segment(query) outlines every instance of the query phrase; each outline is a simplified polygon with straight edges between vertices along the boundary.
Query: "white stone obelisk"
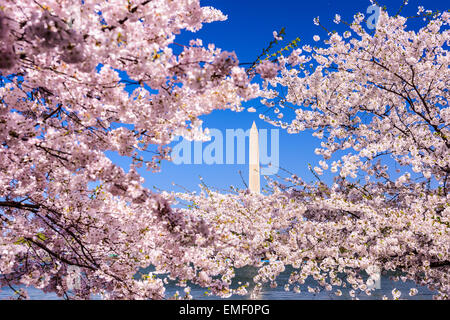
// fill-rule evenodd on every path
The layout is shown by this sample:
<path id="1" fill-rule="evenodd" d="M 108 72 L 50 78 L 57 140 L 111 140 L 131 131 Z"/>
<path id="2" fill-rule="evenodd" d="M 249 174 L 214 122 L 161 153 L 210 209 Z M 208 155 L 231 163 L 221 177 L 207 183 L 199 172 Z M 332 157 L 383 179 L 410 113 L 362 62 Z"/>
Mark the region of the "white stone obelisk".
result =
<path id="1" fill-rule="evenodd" d="M 366 271 L 369 275 L 369 278 L 366 283 L 368 285 L 368 289 L 381 289 L 381 270 L 378 266 L 374 265 L 370 265 L 366 270 Z"/>
<path id="2" fill-rule="evenodd" d="M 260 173 L 259 150 L 259 141 L 258 130 L 254 121 L 250 130 L 249 141 L 249 189 L 251 192 L 259 194 L 260 192 Z"/>

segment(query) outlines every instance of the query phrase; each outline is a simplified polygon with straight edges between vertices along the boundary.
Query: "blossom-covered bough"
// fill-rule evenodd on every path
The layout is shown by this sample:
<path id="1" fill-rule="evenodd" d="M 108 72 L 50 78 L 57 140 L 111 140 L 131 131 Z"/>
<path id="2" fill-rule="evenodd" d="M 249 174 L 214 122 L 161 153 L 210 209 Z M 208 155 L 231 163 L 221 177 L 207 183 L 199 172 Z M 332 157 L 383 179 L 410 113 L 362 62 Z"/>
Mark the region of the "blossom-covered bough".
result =
<path id="1" fill-rule="evenodd" d="M 175 36 L 183 30 L 197 31 L 203 24 L 227 18 L 219 11 L 209 7 L 200 7 L 199 1 L 135 0 L 99 1 L 95 0 L 75 1 L 45 0 L 27 1 L 5 0 L 0 5 L 0 220 L 0 287 L 32 286 L 64 297 L 87 298 L 97 294 L 112 299 L 164 298 L 164 282 L 147 276 L 141 281 L 135 277 L 138 268 L 150 266 L 170 272 L 170 276 L 180 280 L 203 281 L 218 267 L 201 264 L 202 249 L 214 241 L 206 222 L 193 215 L 183 215 L 171 207 L 167 199 L 144 188 L 137 169 L 144 166 L 151 170 L 157 169 L 161 159 L 168 159 L 168 149 L 163 147 L 177 134 L 201 137 L 200 122 L 197 117 L 217 109 L 239 109 L 241 102 L 256 95 L 259 86 L 249 83 L 245 69 L 241 68 L 234 53 L 222 51 L 211 44 L 205 48 L 199 39 L 186 44 L 175 43 Z M 128 172 L 109 160 L 106 150 L 133 159 Z M 72 270 L 79 270 L 81 277 L 79 284 L 69 292 L 69 281 Z M 158 146 L 158 152 L 150 159 L 144 159 L 143 154 L 151 146 Z M 222 281 L 212 279 L 207 284 L 222 291 Z M 18 290 L 19 298 L 26 298 L 26 291 Z"/>
<path id="2" fill-rule="evenodd" d="M 350 295 L 355 297 L 359 291 L 371 294 L 371 284 L 363 271 L 373 275 L 378 269 L 397 273 L 402 281 L 411 280 L 436 292 L 434 298 L 448 299 L 450 292 L 450 205 L 449 201 L 450 175 L 450 109 L 448 105 L 449 67 L 449 12 L 432 13 L 419 8 L 418 14 L 426 21 L 419 31 L 407 30 L 407 19 L 399 15 L 392 17 L 382 10 L 375 32 L 366 32 L 362 14 L 357 14 L 343 35 L 333 31 L 320 47 L 304 46 L 277 58 L 278 66 L 268 61 L 258 66 L 266 77 L 263 104 L 274 109 L 277 118 L 273 120 L 266 111 L 262 118 L 293 133 L 311 129 L 322 142 L 316 153 L 324 157 L 313 171 L 319 181 L 314 186 L 293 175 L 270 183 L 271 191 L 265 196 L 239 191 L 235 194 L 223 195 L 207 189 L 200 195 L 176 194 L 179 198 L 192 204 L 188 211 L 194 210 L 206 220 L 214 223 L 222 240 L 230 246 L 216 255 L 233 261 L 235 267 L 252 265 L 258 268 L 253 295 L 267 282 L 276 287 L 276 278 L 288 265 L 295 269 L 285 287 L 298 292 L 308 275 L 317 280 L 318 286 L 309 291 L 330 290 L 341 296 L 341 286 L 351 286 Z M 322 182 L 319 177 L 328 169 L 338 175 L 330 186 Z M 394 299 L 418 293 L 415 287 L 408 292 L 392 291 Z M 337 16 L 335 23 L 345 23 Z M 262 263 L 261 259 L 269 259 L 269 264 Z"/>

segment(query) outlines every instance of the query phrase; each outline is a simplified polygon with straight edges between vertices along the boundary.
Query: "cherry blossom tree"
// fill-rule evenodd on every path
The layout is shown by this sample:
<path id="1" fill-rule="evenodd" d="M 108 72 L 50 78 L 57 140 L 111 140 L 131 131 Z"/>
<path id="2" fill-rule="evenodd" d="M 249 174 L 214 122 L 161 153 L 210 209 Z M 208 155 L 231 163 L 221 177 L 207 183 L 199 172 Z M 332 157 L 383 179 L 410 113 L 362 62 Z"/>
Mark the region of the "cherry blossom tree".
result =
<path id="1" fill-rule="evenodd" d="M 287 56 L 279 55 L 276 61 L 260 60 L 246 71 L 240 67 L 236 56 L 194 39 L 188 44 L 177 44 L 174 37 L 182 30 L 196 31 L 205 23 L 226 19 L 222 13 L 193 1 L 94 1 L 5 1 L 0 10 L 1 127 L 0 188 L 0 286 L 30 285 L 67 298 L 90 298 L 94 295 L 112 299 L 164 299 L 167 280 L 175 279 L 185 286 L 188 282 L 210 288 L 209 293 L 222 297 L 248 293 L 251 284 L 233 284 L 237 268 L 250 265 L 257 268 L 252 294 L 255 298 L 265 282 L 277 287 L 277 277 L 288 265 L 296 269 L 284 288 L 298 292 L 309 275 L 319 282 L 317 287 L 307 289 L 313 293 L 323 288 L 342 295 L 340 286 L 351 286 L 353 297 L 357 290 L 372 293 L 360 271 L 374 272 L 372 266 L 402 272 L 402 280 L 411 279 L 438 292 L 436 298 L 447 299 L 450 291 L 449 270 L 449 147 L 448 68 L 449 14 L 419 11 L 418 15 L 429 19 L 419 31 L 406 30 L 407 19 L 382 12 L 374 33 L 364 31 L 362 14 L 356 14 L 346 33 L 329 33 L 322 47 L 299 47 Z M 241 110 L 240 102 L 259 96 L 277 115 L 276 121 L 266 116 L 262 118 L 293 133 L 311 128 L 322 142 L 316 153 L 325 157 L 313 171 L 319 181 L 311 186 L 293 174 L 280 181 L 269 181 L 270 193 L 264 196 L 237 189 L 234 194 L 223 194 L 204 187 L 203 193 L 153 193 L 142 186 L 144 180 L 136 171 L 143 166 L 156 171 L 160 160 L 169 158 L 166 146 L 176 134 L 202 139 L 198 117 L 220 107 Z M 128 172 L 108 160 L 107 150 L 133 159 Z M 75 267 L 80 268 L 80 286 L 69 290 L 68 281 Z M 338 176 L 330 187 L 319 179 L 322 172 L 329 169 Z M 137 272 L 150 265 L 168 275 L 161 278 Z M 263 91 L 247 77 L 254 71 L 264 79 Z M 153 145 L 159 150 L 150 160 L 141 155 Z M 186 208 L 173 208 L 175 202 L 188 203 Z M 26 297 L 26 291 L 18 291 L 20 299 Z M 285 110 L 294 110 L 291 121 Z M 394 289 L 394 299 L 402 294 Z M 337 15 L 335 22 L 346 23 Z"/>
<path id="2" fill-rule="evenodd" d="M 412 280 L 437 292 L 434 298 L 448 300 L 450 293 L 450 224 L 449 180 L 450 172 L 450 109 L 448 105 L 449 63 L 448 56 L 450 14 L 426 11 L 419 7 L 418 16 L 426 21 L 418 31 L 407 29 L 408 19 L 399 15 L 391 16 L 382 10 L 375 32 L 365 31 L 363 14 L 356 14 L 344 33 L 328 32 L 325 40 L 317 46 L 304 45 L 285 56 L 280 54 L 276 61 L 267 61 L 257 66 L 265 81 L 262 103 L 269 108 L 260 117 L 293 133 L 311 129 L 322 145 L 315 152 L 324 158 L 312 171 L 317 179 L 317 184 L 309 184 L 291 173 L 282 180 L 270 181 L 270 192 L 263 196 L 242 191 L 225 196 L 207 189 L 200 195 L 177 194 L 173 195 L 191 204 L 187 211 L 194 211 L 207 221 L 213 222 L 219 230 L 222 240 L 230 246 L 215 256 L 235 267 L 251 265 L 258 269 L 252 294 L 256 297 L 264 283 L 277 284 L 277 276 L 288 266 L 295 268 L 285 288 L 298 292 L 309 275 L 319 283 L 308 291 L 331 290 L 341 296 L 343 286 L 351 289 L 350 295 L 355 297 L 358 292 L 372 294 L 371 281 L 363 271 L 373 276 L 377 268 L 399 274 L 394 280 Z M 331 186 L 321 181 L 321 176 L 328 169 L 337 176 Z M 417 290 L 412 287 L 410 292 L 402 293 L 396 288 L 391 294 L 394 299 L 416 294 Z M 335 23 L 346 23 L 338 15 Z M 235 291 L 246 293 L 248 286 Z M 270 108 L 277 117 L 272 119 Z M 313 22 L 322 25 L 317 17 Z M 265 265 L 261 259 L 269 259 Z"/>
<path id="3" fill-rule="evenodd" d="M 202 256 L 206 255 L 215 237 L 207 223 L 193 214 L 185 214 L 171 208 L 169 200 L 142 187 L 144 180 L 136 170 L 141 167 L 157 171 L 160 159 L 168 159 L 168 149 L 164 146 L 175 136 L 181 134 L 195 138 L 202 138 L 199 116 L 217 109 L 239 110 L 241 102 L 257 95 L 258 85 L 249 83 L 245 69 L 241 68 L 234 53 L 223 51 L 211 44 L 205 47 L 200 39 L 184 44 L 175 43 L 175 38 L 182 30 L 197 31 L 206 23 L 227 19 L 220 11 L 209 7 L 201 7 L 198 1 L 139 0 L 134 1 L 62 0 L 17 1 L 5 0 L 0 5 L 0 141 L 0 287 L 26 285 L 67 298 L 89 298 L 96 294 L 111 299 L 164 298 L 165 282 L 148 275 L 135 276 L 139 269 L 153 265 L 157 270 L 164 269 L 172 278 L 206 284 L 220 295 L 227 283 L 211 276 L 222 272 L 218 267 L 202 263 Z M 133 159 L 128 172 L 115 164 L 104 154 L 108 150 Z M 80 286 L 69 291 L 67 279 L 73 277 L 74 267 L 79 269 Z M 148 160 L 141 155 L 153 145 L 159 150 Z M 18 298 L 26 298 L 26 291 L 20 289 Z"/>

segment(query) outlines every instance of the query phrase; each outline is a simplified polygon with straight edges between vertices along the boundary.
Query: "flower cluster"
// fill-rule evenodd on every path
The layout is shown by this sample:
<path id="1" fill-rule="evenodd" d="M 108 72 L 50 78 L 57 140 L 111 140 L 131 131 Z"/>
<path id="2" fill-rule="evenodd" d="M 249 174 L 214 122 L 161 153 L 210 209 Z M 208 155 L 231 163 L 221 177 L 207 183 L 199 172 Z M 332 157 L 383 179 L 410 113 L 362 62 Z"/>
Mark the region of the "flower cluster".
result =
<path id="1" fill-rule="evenodd" d="M 263 79 L 270 79 L 275 78 L 279 70 L 279 67 L 277 63 L 272 62 L 268 60 L 264 60 L 256 66 L 255 71 L 259 74 L 260 74 Z"/>
<path id="2" fill-rule="evenodd" d="M 24 29 L 24 37 L 30 42 L 35 42 L 34 48 L 44 50 L 52 49 L 61 53 L 60 57 L 63 62 L 70 63 L 80 63 L 86 59 L 86 55 L 84 51 L 84 43 L 80 34 L 75 30 L 69 28 L 67 24 L 59 17 L 52 14 L 47 10 L 37 13 L 33 13 L 27 23 Z"/>

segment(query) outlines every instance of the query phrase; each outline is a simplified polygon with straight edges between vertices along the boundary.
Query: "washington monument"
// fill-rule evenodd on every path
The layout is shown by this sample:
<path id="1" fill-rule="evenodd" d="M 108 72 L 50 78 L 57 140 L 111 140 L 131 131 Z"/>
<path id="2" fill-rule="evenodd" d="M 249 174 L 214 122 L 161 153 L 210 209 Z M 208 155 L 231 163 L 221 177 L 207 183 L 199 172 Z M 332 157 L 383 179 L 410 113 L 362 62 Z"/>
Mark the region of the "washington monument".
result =
<path id="1" fill-rule="evenodd" d="M 254 193 L 260 193 L 260 172 L 259 149 L 259 143 L 258 130 L 255 123 L 254 121 L 250 130 L 249 141 L 249 190 Z"/>

